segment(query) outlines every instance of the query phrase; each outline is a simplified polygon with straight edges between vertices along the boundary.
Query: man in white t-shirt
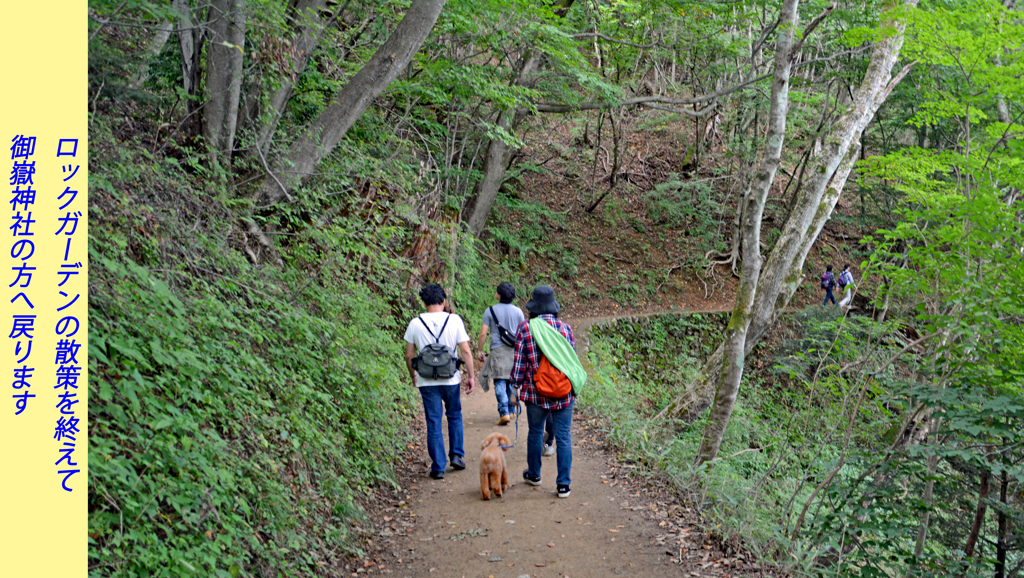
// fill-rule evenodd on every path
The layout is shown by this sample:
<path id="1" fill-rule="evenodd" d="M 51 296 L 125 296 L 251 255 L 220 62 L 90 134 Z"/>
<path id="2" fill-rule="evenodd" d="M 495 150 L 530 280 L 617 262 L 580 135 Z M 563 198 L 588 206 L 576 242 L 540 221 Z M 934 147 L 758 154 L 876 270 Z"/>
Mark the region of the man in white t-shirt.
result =
<path id="1" fill-rule="evenodd" d="M 840 289 L 845 290 L 844 298 L 838 303 L 840 310 L 847 308 L 852 300 L 852 291 L 855 286 L 854 280 L 851 272 L 850 271 L 850 264 L 845 264 L 843 270 L 840 274 L 838 282 Z"/>
<path id="2" fill-rule="evenodd" d="M 473 360 L 469 344 L 469 336 L 460 316 L 444 312 L 446 294 L 439 285 L 432 284 L 423 288 L 419 294 L 427 311 L 411 321 L 404 336 L 407 343 L 405 354 L 407 368 L 414 386 L 418 388 L 422 398 L 427 426 L 427 444 L 432 463 L 430 477 L 434 479 L 443 479 L 447 463 L 442 428 L 442 414 L 447 416 L 450 459 L 454 470 L 465 469 L 460 391 L 461 371 L 456 370 L 450 378 L 431 379 L 418 374 L 411 362 L 425 346 L 438 342 L 453 352 L 459 352 L 468 372 L 467 394 L 472 392 L 475 384 Z"/>

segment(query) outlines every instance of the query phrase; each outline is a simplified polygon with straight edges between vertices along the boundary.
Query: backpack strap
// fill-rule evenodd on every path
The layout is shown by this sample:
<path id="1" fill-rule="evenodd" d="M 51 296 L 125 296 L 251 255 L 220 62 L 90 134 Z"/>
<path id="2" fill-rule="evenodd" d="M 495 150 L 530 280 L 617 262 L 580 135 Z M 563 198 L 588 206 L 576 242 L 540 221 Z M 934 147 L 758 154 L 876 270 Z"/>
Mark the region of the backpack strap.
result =
<path id="1" fill-rule="evenodd" d="M 435 343 L 439 343 L 440 337 L 442 335 L 451 316 L 449 313 L 437 336 L 432 333 L 429 327 L 422 318 L 420 315 L 418 318 L 424 326 L 430 336 L 435 339 Z"/>

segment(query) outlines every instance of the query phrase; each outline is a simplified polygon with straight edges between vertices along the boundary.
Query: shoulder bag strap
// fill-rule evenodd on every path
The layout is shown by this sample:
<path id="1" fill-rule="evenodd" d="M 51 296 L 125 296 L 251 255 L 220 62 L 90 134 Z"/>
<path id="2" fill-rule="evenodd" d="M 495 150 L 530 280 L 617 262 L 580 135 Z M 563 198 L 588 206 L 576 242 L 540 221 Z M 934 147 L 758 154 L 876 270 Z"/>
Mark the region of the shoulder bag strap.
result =
<path id="1" fill-rule="evenodd" d="M 500 322 L 497 318 L 492 306 L 490 306 L 489 309 L 490 312 L 494 321 L 498 328 L 503 328 L 500 323 Z"/>

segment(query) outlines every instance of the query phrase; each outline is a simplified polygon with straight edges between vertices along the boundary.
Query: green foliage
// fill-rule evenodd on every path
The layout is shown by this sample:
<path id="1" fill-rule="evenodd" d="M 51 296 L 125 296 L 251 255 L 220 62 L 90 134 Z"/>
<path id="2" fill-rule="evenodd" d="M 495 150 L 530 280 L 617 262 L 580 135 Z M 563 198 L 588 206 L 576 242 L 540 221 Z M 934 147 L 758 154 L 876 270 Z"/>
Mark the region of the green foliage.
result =
<path id="1" fill-rule="evenodd" d="M 90 65 L 92 218 L 90 564 L 92 576 L 308 576 L 340 573 L 337 555 L 360 552 L 359 501 L 373 485 L 394 483 L 389 467 L 416 402 L 401 373 L 399 332 L 416 305 L 409 287 L 422 281 L 444 283 L 458 312 L 474 327 L 499 281 L 511 281 L 523 296 L 537 279 L 566 286 L 579 274 L 581 252 L 563 214 L 505 193 L 491 235 L 512 258 L 493 265 L 469 236 L 453 227 L 480 176 L 481 156 L 491 138 L 519 148 L 528 134 L 504 127 L 502 113 L 533 110 L 535 103 L 615 102 L 644 94 L 695 94 L 751 73 L 743 62 L 769 59 L 771 32 L 751 51 L 774 6 L 682 0 L 577 3 L 563 16 L 552 3 L 517 0 L 451 1 L 414 61 L 286 204 L 256 207 L 246 186 L 303 133 L 394 29 L 408 2 L 344 3 L 302 73 L 292 77 L 288 2 L 249 1 L 243 107 L 231 168 L 207 166 L 196 110 L 203 93 L 183 94 L 180 56 L 172 38 L 156 56 L 148 55 L 153 26 L 176 17 L 167 2 L 92 0 L 90 12 L 132 25 L 90 25 Z M 866 246 L 891 322 L 836 317 L 834 308 L 796 312 L 778 348 L 758 346 L 719 459 L 708 470 L 690 467 L 703 424 L 668 433 L 646 422 L 692 378 L 723 323 L 718 318 L 663 318 L 596 329 L 591 357 L 596 374 L 582 401 L 607 417 L 612 440 L 633 460 L 665 470 L 722 533 L 744 537 L 761 554 L 784 562 L 796 573 L 917 575 L 979 572 L 984 560 L 957 567 L 982 472 L 1008 476 L 1011 496 L 1019 495 L 1022 361 L 1019 191 L 1024 187 L 1024 131 L 1015 115 L 1022 97 L 1020 16 L 991 0 L 975 0 L 904 10 L 910 30 L 905 52 L 918 63 L 864 137 L 867 150 L 885 154 L 860 165 L 861 225 L 884 227 Z M 658 225 L 682 229 L 696 241 L 684 263 L 697 269 L 707 252 L 720 251 L 721 190 L 674 175 L 642 197 L 648 216 Z M 864 67 L 863 56 L 824 56 L 795 77 L 790 116 L 792 142 L 808 140 L 838 107 Z M 749 167 L 759 149 L 767 81 L 719 100 L 723 152 L 702 154 Z M 836 8 L 806 47 L 876 40 L 877 5 Z M 611 298 L 630 305 L 665 281 L 651 271 L 618 275 L 610 253 L 607 265 L 593 264 L 589 272 L 609 280 Z M 296 85 L 271 144 L 254 154 L 255 135 L 275 113 L 265 106 L 286 77 Z M 651 235 L 621 199 L 609 198 L 599 215 L 609 226 Z M 285 266 L 267 266 L 266 248 L 244 230 L 250 222 L 271 235 Z M 518 63 L 525 54 L 543 54 L 543 66 L 520 87 Z M 526 160 L 504 187 L 522 188 L 525 174 L 551 170 Z M 1020 503 L 999 504 L 988 502 L 1020 527 Z M 926 514 L 933 520 L 919 554 L 916 535 Z M 827 3 L 802 3 L 805 24 Z M 143 63 L 150 73 L 141 88 L 130 79 Z M 600 290 L 575 282 L 583 299 L 599 298 Z M 795 519 L 806 505 L 809 513 L 798 536 Z M 983 539 L 994 542 L 993 523 L 985 521 Z M 626 41 L 614 45 L 593 32 Z"/>
<path id="2" fill-rule="evenodd" d="M 869 372 L 874 400 L 886 409 L 868 419 L 863 429 L 888 430 L 883 439 L 854 446 L 846 463 L 849 472 L 827 487 L 811 526 L 813 540 L 836 552 L 855 535 L 859 548 L 847 554 L 834 571 L 920 576 L 943 575 L 954 567 L 959 575 L 988 575 L 990 561 L 961 556 L 979 502 L 1013 520 L 1022 517 L 1019 501 L 1002 503 L 978 495 L 982 477 L 1004 477 L 1011 493 L 1024 481 L 1018 447 L 1024 415 L 1024 339 L 1022 335 L 1024 264 L 1019 257 L 1024 238 L 1014 191 L 1020 191 L 1019 125 L 996 121 L 1000 98 L 1019 93 L 1019 80 L 1007 72 L 1020 64 L 1018 51 L 1005 52 L 1003 47 L 1019 45 L 1019 21 L 996 3 L 980 2 L 909 13 L 914 34 L 908 44 L 909 53 L 932 66 L 938 80 L 920 91 L 925 100 L 908 123 L 951 138 L 956 145 L 940 152 L 912 146 L 861 163 L 862 184 L 869 185 L 885 180 L 901 198 L 895 223 L 865 241 L 875 247 L 868 264 L 886 279 L 875 306 L 892 300 L 908 312 L 910 326 L 903 334 L 915 341 L 902 349 L 895 370 L 880 369 Z M 996 523 L 982 519 L 980 550 L 1000 539 Z"/>
<path id="3" fill-rule="evenodd" d="M 726 315 L 666 315 L 638 321 L 622 320 L 593 328 L 588 360 L 590 379 L 581 399 L 583 406 L 602 416 L 611 441 L 620 449 L 622 457 L 655 469 L 664 469 L 672 476 L 678 475 L 685 463 L 680 457 L 686 452 L 682 441 L 665 438 L 648 422 L 699 369 L 699 357 L 707 353 L 707 345 L 728 321 Z"/>
<path id="4" fill-rule="evenodd" d="M 291 266 L 281 270 L 252 268 L 239 251 L 224 251 L 232 242 L 229 212 L 215 200 L 217 192 L 206 186 L 206 197 L 196 196 L 193 179 L 175 162 L 154 163 L 146 154 L 114 142 L 102 120 L 91 131 L 91 161 L 104 170 L 91 172 L 90 255 L 92 266 L 90 305 L 90 563 L 92 576 L 236 576 L 245 574 L 317 575 L 320 565 L 333 562 L 331 552 L 359 553 L 362 539 L 349 523 L 362 515 L 359 500 L 374 485 L 395 483 L 389 462 L 405 444 L 398 428 L 413 415 L 415 400 L 402 378 L 398 321 L 381 293 L 349 276 L 391 269 L 383 295 L 398 295 L 401 264 L 364 245 L 363 255 L 379 256 L 362 267 L 327 259 L 314 270 L 305 258 L 324 251 L 345 253 L 365 243 L 387 241 L 385 230 L 351 244 L 360 222 L 341 220 L 323 231 L 312 231 L 295 240 Z M 144 198 L 125 193 L 129 190 L 148 191 Z"/>
<path id="5" fill-rule="evenodd" d="M 679 175 L 672 173 L 665 182 L 656 185 L 655 189 L 644 194 L 644 200 L 649 218 L 656 223 L 686 230 L 686 234 L 696 241 L 691 266 L 696 269 L 704 255 L 710 251 L 719 252 L 726 248 L 719 233 L 722 217 L 722 208 L 718 199 L 719 193 L 713 190 L 707 181 L 681 181 Z"/>
<path id="6" fill-rule="evenodd" d="M 498 224 L 490 230 L 496 240 L 508 246 L 510 251 L 517 259 L 519 264 L 525 266 L 531 253 L 539 255 L 546 253 L 560 254 L 563 250 L 553 246 L 546 251 L 544 243 L 549 238 L 549 229 L 554 226 L 563 225 L 565 221 L 564 214 L 554 212 L 545 205 L 523 201 L 506 195 L 499 195 L 496 204 L 507 213 L 507 218 L 500 219 Z"/>

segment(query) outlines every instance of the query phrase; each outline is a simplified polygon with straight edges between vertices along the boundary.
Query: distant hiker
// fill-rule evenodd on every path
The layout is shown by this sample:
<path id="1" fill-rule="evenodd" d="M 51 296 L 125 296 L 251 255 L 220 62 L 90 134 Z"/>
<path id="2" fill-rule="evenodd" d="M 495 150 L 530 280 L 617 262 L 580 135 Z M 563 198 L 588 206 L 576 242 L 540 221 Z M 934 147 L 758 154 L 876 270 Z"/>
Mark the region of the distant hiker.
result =
<path id="1" fill-rule="evenodd" d="M 532 298 L 526 305 L 531 321 L 521 323 L 517 332 L 513 369 L 511 377 L 513 387 L 519 391 L 520 397 L 525 403 L 529 431 L 527 439 L 527 469 L 522 473 L 526 483 L 536 486 L 541 484 L 541 462 L 543 447 L 545 422 L 549 415 L 553 417 L 555 439 L 557 443 L 557 496 L 564 499 L 570 495 L 572 455 L 571 424 L 576 392 L 586 383 L 586 374 L 575 353 L 575 343 L 571 327 L 558 319 L 559 305 L 550 286 L 534 287 Z"/>
<path id="2" fill-rule="evenodd" d="M 822 306 L 826 306 L 830 299 L 835 306 L 836 302 L 832 290 L 836 285 L 836 280 L 833 271 L 832 265 L 828 265 L 826 268 L 826 272 L 822 275 L 821 282 L 821 288 L 826 290 L 825 298 Z"/>
<path id="3" fill-rule="evenodd" d="M 843 270 L 840 274 L 838 281 L 838 285 L 841 290 L 845 290 L 844 298 L 837 304 L 841 309 L 847 307 L 850 303 L 852 299 L 852 290 L 855 285 L 852 273 L 849 271 L 850 265 L 845 263 Z"/>
<path id="4" fill-rule="evenodd" d="M 512 304 L 515 297 L 515 289 L 509 282 L 502 282 L 497 287 L 495 297 L 499 302 L 487 308 L 484 312 L 478 340 L 479 359 L 484 362 L 481 372 L 481 383 L 486 379 L 493 379 L 499 417 L 498 425 L 507 425 L 513 418 L 513 391 L 510 384 L 510 379 L 513 362 L 516 330 L 525 319 L 522 309 Z M 485 356 L 484 347 L 488 332 L 490 330 L 490 354 Z"/>
<path id="5" fill-rule="evenodd" d="M 460 365 L 465 364 L 468 375 L 467 395 L 474 390 L 474 373 L 468 333 L 460 316 L 444 312 L 446 304 L 446 292 L 438 285 L 432 284 L 423 288 L 419 294 L 427 311 L 411 321 L 404 336 L 407 343 L 405 357 L 413 385 L 418 388 L 422 398 L 427 426 L 427 447 L 432 461 L 430 478 L 443 479 L 446 466 L 445 448 L 442 431 L 442 413 L 448 418 L 449 455 L 453 470 L 465 470 L 460 390 L 461 376 Z M 461 352 L 462 361 L 458 359 L 456 348 Z"/>

